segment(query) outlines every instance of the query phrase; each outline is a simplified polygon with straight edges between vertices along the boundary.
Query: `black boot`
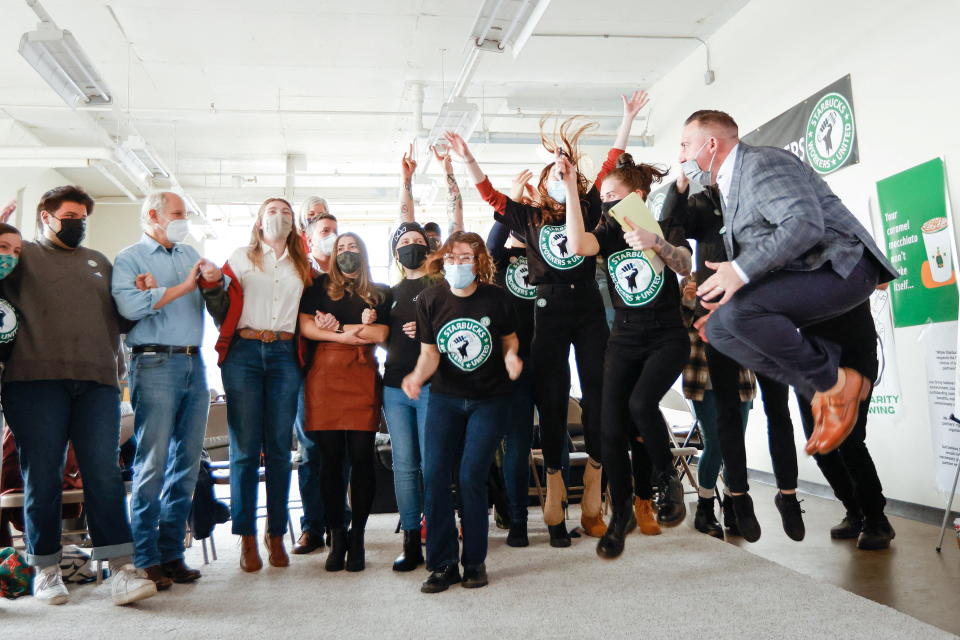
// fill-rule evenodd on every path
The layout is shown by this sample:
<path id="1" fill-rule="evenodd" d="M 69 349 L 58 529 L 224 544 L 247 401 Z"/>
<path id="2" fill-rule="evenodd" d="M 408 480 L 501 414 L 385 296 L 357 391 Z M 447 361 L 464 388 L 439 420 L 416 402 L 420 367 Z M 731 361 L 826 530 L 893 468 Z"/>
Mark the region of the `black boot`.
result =
<path id="1" fill-rule="evenodd" d="M 675 526 L 681 523 L 686 515 L 686 508 L 683 501 L 683 491 L 681 482 L 671 470 L 658 475 L 658 507 L 657 520 L 663 526 Z"/>
<path id="2" fill-rule="evenodd" d="M 526 521 L 516 522 L 511 524 L 506 542 L 508 546 L 515 547 L 526 547 L 529 545 L 527 525 Z"/>
<path id="3" fill-rule="evenodd" d="M 424 563 L 424 559 L 420 541 L 420 528 L 413 530 L 403 530 L 403 551 L 393 564 L 393 571 L 404 572 L 412 571 L 420 565 Z"/>
<path id="4" fill-rule="evenodd" d="M 732 496 L 725 494 L 721 502 L 723 518 L 723 524 L 727 534 L 731 536 L 740 536 L 740 531 L 736 521 L 736 515 L 733 506 Z"/>
<path id="5" fill-rule="evenodd" d="M 334 528 L 330 530 L 330 549 L 325 564 L 326 571 L 343 571 L 345 564 L 345 558 L 347 551 L 347 533 L 345 528 Z"/>
<path id="6" fill-rule="evenodd" d="M 737 523 L 741 536 L 749 542 L 756 542 L 760 537 L 761 533 L 761 529 L 755 515 L 752 498 L 746 493 L 740 495 L 730 496 L 732 501 Z"/>
<path id="7" fill-rule="evenodd" d="M 345 567 L 348 572 L 355 572 L 364 571 L 365 565 L 364 529 L 355 527 L 350 530 L 348 537 L 348 550 L 346 560 Z"/>
<path id="8" fill-rule="evenodd" d="M 596 552 L 600 557 L 612 559 L 622 555 L 626 536 L 636 528 L 637 524 L 631 500 L 624 503 L 619 509 L 615 508 L 606 531 L 597 543 Z"/>
<path id="9" fill-rule="evenodd" d="M 723 539 L 723 531 L 714 513 L 714 497 L 708 498 L 699 497 L 694 523 L 695 529 L 700 532 L 716 538 Z"/>
<path id="10" fill-rule="evenodd" d="M 831 538 L 836 539 L 857 539 L 863 529 L 863 518 L 859 510 L 852 511 L 848 509 L 845 516 L 841 522 L 830 529 Z"/>
<path id="11" fill-rule="evenodd" d="M 781 516 L 784 531 L 793 541 L 802 541 L 805 536 L 805 527 L 802 516 L 803 511 L 797 498 L 796 494 L 785 494 L 778 491 L 775 497 L 775 505 L 779 511 Z"/>
<path id="12" fill-rule="evenodd" d="M 550 546 L 558 548 L 569 547 L 571 546 L 571 538 L 566 527 L 565 521 L 561 521 L 559 524 L 553 525 L 548 525 L 548 530 L 550 538 L 549 542 Z"/>
<path id="13" fill-rule="evenodd" d="M 461 578 L 458 564 L 453 564 L 431 572 L 428 578 L 421 586 L 421 592 L 426 593 L 438 593 L 446 590 L 452 585 L 461 582 Z"/>
<path id="14" fill-rule="evenodd" d="M 895 532 L 886 516 L 882 514 L 876 517 L 865 517 L 863 523 L 863 529 L 859 536 L 857 544 L 857 548 L 863 550 L 878 550 L 887 549 L 895 536 Z"/>

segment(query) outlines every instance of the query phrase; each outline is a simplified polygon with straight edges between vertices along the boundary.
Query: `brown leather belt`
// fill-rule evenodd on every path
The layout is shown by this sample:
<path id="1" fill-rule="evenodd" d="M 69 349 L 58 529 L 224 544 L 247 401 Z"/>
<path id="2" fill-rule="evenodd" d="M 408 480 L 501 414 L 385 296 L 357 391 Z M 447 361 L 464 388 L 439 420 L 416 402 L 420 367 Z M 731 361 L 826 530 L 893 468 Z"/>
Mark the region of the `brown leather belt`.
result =
<path id="1" fill-rule="evenodd" d="M 279 340 L 282 341 L 293 340 L 294 334 L 290 332 L 265 330 L 241 329 L 237 332 L 241 338 L 261 341 L 265 343 L 271 343 Z"/>

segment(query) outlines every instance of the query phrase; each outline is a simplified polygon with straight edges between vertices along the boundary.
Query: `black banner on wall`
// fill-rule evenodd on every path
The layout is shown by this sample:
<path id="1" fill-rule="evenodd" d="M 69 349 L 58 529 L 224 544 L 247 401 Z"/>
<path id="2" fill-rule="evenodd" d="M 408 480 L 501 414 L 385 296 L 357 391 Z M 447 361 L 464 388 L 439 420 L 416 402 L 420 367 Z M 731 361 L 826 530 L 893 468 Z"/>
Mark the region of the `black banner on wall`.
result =
<path id="1" fill-rule="evenodd" d="M 848 74 L 750 133 L 742 137 L 743 141 L 751 145 L 780 147 L 790 151 L 812 166 L 819 174 L 826 175 L 859 161 L 850 75 Z"/>

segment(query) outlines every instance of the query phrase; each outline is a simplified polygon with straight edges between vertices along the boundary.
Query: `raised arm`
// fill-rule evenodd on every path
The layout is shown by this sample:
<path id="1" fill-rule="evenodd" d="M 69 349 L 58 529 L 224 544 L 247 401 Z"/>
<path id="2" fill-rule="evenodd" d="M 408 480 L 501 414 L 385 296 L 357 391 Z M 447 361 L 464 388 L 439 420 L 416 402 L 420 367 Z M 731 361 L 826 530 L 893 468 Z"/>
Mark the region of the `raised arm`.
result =
<path id="1" fill-rule="evenodd" d="M 469 175 L 474 184 L 480 184 L 486 180 L 486 176 L 479 166 L 476 160 L 472 154 L 465 140 L 456 133 L 448 131 L 444 135 L 449 147 L 449 150 L 454 153 L 464 161 Z"/>
<path id="2" fill-rule="evenodd" d="M 408 153 L 403 156 L 401 165 L 400 214 L 401 222 L 415 222 L 415 214 L 412 191 L 412 181 L 413 175 L 417 167 L 417 163 L 413 158 L 412 147 L 411 143 Z"/>
<path id="3" fill-rule="evenodd" d="M 449 149 L 442 153 L 434 146 L 431 148 L 437 160 L 442 164 L 448 191 L 447 207 L 448 225 L 448 233 L 452 233 L 456 231 L 461 231 L 464 229 L 463 220 L 463 210 L 462 197 L 454 173 Z"/>
<path id="4" fill-rule="evenodd" d="M 578 189 L 576 172 L 567 158 L 558 152 L 553 171 L 553 179 L 558 179 L 561 174 L 567 190 L 566 213 L 566 227 L 568 247 L 574 254 L 582 256 L 592 256 L 599 253 L 600 248 L 596 237 L 585 230 Z"/>
<path id="5" fill-rule="evenodd" d="M 649 96 L 645 91 L 639 90 L 634 92 L 629 99 L 624 95 L 621 96 L 623 105 L 623 117 L 615 139 L 614 148 L 621 149 L 626 149 L 628 142 L 631 129 L 634 121 L 639 112 L 649 101 Z"/>

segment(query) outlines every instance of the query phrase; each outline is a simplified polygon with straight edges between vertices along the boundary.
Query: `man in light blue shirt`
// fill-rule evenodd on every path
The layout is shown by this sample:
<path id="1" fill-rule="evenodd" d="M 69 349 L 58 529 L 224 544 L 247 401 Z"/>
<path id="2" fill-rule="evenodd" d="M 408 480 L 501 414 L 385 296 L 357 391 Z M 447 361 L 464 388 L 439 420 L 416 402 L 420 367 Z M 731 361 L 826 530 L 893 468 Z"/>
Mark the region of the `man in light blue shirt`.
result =
<path id="1" fill-rule="evenodd" d="M 142 239 L 117 255 L 112 277 L 112 293 L 121 315 L 138 324 L 126 335 L 126 343 L 133 353 L 129 374 L 137 447 L 134 464 L 131 516 L 135 553 L 133 563 L 162 589 L 170 588 L 172 582 L 192 582 L 200 577 L 200 572 L 188 567 L 183 561 L 183 542 L 198 472 L 209 404 L 204 364 L 199 351 L 202 339 L 204 302 L 198 289 L 198 278 L 223 286 L 221 271 L 211 262 L 202 258 L 193 247 L 182 243 L 188 233 L 184 200 L 170 191 L 148 195 L 141 212 Z"/>

